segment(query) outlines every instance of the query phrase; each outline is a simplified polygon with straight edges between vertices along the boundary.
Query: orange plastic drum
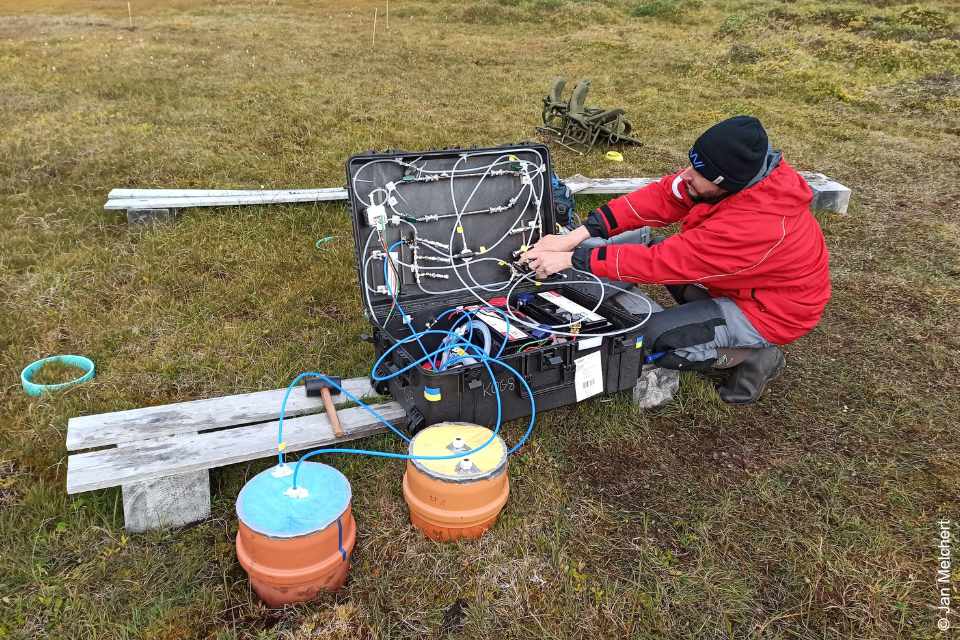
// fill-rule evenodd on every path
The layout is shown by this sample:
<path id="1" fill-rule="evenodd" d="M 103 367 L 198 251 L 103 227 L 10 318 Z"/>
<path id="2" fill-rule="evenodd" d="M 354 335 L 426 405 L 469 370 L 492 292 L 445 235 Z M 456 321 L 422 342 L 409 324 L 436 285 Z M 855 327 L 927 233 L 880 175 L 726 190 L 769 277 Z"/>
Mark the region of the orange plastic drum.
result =
<path id="1" fill-rule="evenodd" d="M 507 471 L 507 447 L 498 436 L 483 449 L 466 457 L 443 460 L 409 460 L 403 480 L 403 493 L 410 510 L 411 522 L 429 538 L 435 540 L 453 540 L 479 537 L 494 524 L 509 495 L 509 483 Z M 442 456 L 476 448 L 490 439 L 492 432 L 484 427 L 467 423 L 447 422 L 431 426 L 419 432 L 412 440 L 409 447 L 410 454 L 418 456 Z"/>
<path id="2" fill-rule="evenodd" d="M 349 568 L 349 559 L 356 540 L 356 526 L 350 506 L 351 488 L 346 478 L 334 468 L 319 463 L 303 462 L 298 475 L 298 490 L 292 490 L 292 465 L 274 467 L 259 474 L 246 484 L 239 494 L 236 505 L 239 527 L 236 544 L 239 562 L 248 573 L 253 589 L 271 608 L 312 599 L 321 591 L 334 591 L 343 587 Z"/>

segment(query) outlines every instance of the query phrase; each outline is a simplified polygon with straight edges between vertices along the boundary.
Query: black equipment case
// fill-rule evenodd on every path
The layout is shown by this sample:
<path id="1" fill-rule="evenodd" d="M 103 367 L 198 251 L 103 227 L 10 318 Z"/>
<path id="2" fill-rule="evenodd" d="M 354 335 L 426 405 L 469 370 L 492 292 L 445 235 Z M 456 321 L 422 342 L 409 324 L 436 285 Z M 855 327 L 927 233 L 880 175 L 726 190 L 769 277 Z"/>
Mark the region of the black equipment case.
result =
<path id="1" fill-rule="evenodd" d="M 539 283 L 526 280 L 511 289 L 510 280 L 517 267 L 513 264 L 523 246 L 531 246 L 542 234 L 556 233 L 551 184 L 552 170 L 548 148 L 541 144 L 522 144 L 497 148 L 360 154 L 349 158 L 346 168 L 362 303 L 374 328 L 372 340 L 378 358 L 396 342 L 426 328 L 449 329 L 451 322 L 438 317 L 446 309 L 482 304 L 481 299 L 503 306 L 509 293 L 511 308 L 523 310 L 520 300 L 531 302 L 529 319 L 540 303 L 550 302 L 541 293 L 554 292 L 575 303 L 592 310 L 601 294 L 600 286 L 571 286 L 591 279 L 574 272 Z M 500 358 L 520 373 L 532 389 L 538 412 L 570 404 L 601 393 L 612 393 L 632 388 L 637 380 L 643 355 L 641 328 L 606 337 L 568 336 L 559 345 L 538 337 L 536 329 L 512 324 L 530 340 L 509 349 Z M 495 384 L 500 390 L 503 421 L 530 415 L 530 401 L 526 389 L 510 372 L 492 362 L 495 383 L 484 364 L 475 361 L 440 371 L 436 362 L 412 368 L 386 382 L 373 383 L 380 393 L 388 392 L 406 409 L 413 432 L 443 420 L 462 420 L 490 426 L 496 420 Z M 394 349 L 377 372 L 382 376 L 395 373 L 440 347 L 444 336 L 428 334 Z M 609 332 L 635 327 L 640 320 L 606 300 L 597 310 Z M 396 306 L 391 294 L 400 280 Z M 509 339 L 492 331 L 496 338 Z"/>

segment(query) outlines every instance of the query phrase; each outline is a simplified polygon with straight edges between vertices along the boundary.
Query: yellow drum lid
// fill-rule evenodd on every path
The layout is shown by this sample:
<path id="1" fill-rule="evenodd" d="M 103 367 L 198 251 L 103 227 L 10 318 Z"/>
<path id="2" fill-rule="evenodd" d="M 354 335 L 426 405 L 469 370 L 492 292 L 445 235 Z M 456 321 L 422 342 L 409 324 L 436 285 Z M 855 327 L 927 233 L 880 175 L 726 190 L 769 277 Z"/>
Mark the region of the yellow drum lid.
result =
<path id="1" fill-rule="evenodd" d="M 433 477 L 455 481 L 465 481 L 481 479 L 495 474 L 505 466 L 507 459 L 507 449 L 502 439 L 497 435 L 488 445 L 477 451 L 466 456 L 441 460 L 412 460 L 413 464 L 422 471 Z M 488 441 L 493 433 L 490 429 L 474 424 L 462 422 L 444 422 L 425 428 L 415 435 L 410 443 L 409 451 L 412 456 L 444 456 L 463 451 L 474 449 Z"/>

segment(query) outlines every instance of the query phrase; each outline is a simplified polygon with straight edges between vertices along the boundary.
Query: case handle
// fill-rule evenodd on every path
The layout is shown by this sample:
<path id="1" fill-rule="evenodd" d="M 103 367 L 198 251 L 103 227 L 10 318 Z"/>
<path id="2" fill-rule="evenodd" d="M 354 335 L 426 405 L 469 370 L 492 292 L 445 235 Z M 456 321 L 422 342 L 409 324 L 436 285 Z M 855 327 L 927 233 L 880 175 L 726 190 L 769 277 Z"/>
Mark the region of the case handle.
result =
<path id="1" fill-rule="evenodd" d="M 571 380 L 569 380 L 569 373 L 573 370 L 574 366 L 563 366 L 560 370 L 561 374 L 559 382 L 541 387 L 537 387 L 531 384 L 534 397 L 538 396 L 567 387 L 571 386 Z M 519 390 L 521 398 L 529 398 L 525 385 L 521 385 Z"/>

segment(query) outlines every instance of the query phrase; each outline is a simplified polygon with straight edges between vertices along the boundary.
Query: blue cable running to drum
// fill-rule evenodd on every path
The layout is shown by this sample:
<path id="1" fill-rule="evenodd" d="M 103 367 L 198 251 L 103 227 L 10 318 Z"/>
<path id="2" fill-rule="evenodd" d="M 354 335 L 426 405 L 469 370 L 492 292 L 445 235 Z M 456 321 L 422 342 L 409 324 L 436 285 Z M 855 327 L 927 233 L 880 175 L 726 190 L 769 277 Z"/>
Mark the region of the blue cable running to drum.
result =
<path id="1" fill-rule="evenodd" d="M 505 369 L 519 380 L 526 389 L 531 405 L 530 421 L 525 432 L 518 442 L 508 451 L 508 455 L 518 450 L 531 435 L 536 418 L 536 405 L 534 395 L 528 383 L 518 371 L 502 360 L 490 356 L 477 346 L 464 340 L 462 336 L 449 331 L 425 330 L 398 341 L 389 347 L 375 363 L 370 376 L 373 381 L 387 381 L 427 362 L 431 362 L 437 355 L 459 347 L 471 355 L 459 356 L 454 360 L 470 357 L 479 360 L 495 383 L 496 377 L 490 363 Z M 452 459 L 470 455 L 490 444 L 498 435 L 502 422 L 502 402 L 499 385 L 493 384 L 497 408 L 496 424 L 489 439 L 477 447 L 466 451 L 440 456 L 416 456 L 380 451 L 341 448 L 319 449 L 310 452 L 300 458 L 295 466 L 292 481 L 295 489 L 301 464 L 316 455 L 338 453 L 373 456 L 394 459 L 428 459 L 437 460 Z M 377 372 L 388 356 L 399 347 L 415 341 L 420 343 L 421 337 L 427 334 L 453 336 L 453 341 L 447 346 L 437 350 L 388 375 L 381 375 Z M 278 458 L 280 465 L 284 464 L 282 430 L 287 400 L 294 386 L 305 377 L 316 377 L 341 390 L 345 396 L 372 415 L 408 443 L 408 438 L 373 408 L 335 383 L 328 377 L 316 372 L 305 372 L 298 375 L 288 386 L 282 403 L 278 429 Z M 471 316 L 474 310 L 466 313 Z"/>

